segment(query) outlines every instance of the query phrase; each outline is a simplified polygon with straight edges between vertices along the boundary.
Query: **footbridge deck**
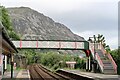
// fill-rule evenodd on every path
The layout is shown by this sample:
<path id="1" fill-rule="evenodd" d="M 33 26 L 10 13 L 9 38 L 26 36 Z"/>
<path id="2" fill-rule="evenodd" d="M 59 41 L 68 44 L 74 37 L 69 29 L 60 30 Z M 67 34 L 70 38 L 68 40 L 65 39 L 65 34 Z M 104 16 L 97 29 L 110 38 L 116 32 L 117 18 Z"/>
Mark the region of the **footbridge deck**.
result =
<path id="1" fill-rule="evenodd" d="M 34 41 L 28 40 L 26 41 L 12 41 L 13 43 L 16 47 L 17 48 L 28 48 L 43 49 L 54 49 L 69 50 L 88 50 L 89 48 L 89 43 L 86 41 L 74 41 L 60 40 L 38 40 Z"/>

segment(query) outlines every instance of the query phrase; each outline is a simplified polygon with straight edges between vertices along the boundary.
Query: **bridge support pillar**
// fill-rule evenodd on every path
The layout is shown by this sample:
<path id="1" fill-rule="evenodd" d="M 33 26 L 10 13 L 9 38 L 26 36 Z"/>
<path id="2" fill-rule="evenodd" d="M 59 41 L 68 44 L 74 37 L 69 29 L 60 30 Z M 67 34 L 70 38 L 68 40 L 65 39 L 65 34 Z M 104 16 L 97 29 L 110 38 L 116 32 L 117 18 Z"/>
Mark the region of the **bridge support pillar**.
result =
<path id="1" fill-rule="evenodd" d="M 87 57 L 86 64 L 86 71 L 89 71 L 89 57 Z"/>
<path id="2" fill-rule="evenodd" d="M 91 71 L 91 60 L 90 55 L 88 58 L 87 56 L 86 65 L 86 71 Z"/>
<path id="3" fill-rule="evenodd" d="M 89 69 L 88 69 L 90 72 L 91 68 L 91 59 L 89 55 L 88 59 L 89 57 Z"/>
<path id="4" fill-rule="evenodd" d="M 87 61 L 89 60 L 87 58 L 86 63 L 86 72 L 88 69 L 87 68 L 89 67 L 87 67 L 88 63 Z"/>

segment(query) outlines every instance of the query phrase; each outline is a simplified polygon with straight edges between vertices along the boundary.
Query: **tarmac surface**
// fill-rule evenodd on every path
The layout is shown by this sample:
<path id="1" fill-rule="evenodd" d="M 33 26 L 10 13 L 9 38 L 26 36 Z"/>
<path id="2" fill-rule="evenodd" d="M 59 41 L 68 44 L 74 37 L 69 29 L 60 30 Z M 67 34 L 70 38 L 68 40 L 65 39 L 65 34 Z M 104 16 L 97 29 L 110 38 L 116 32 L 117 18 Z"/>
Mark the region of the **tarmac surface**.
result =
<path id="1" fill-rule="evenodd" d="M 21 79 L 30 80 L 30 77 L 29 70 L 24 70 L 26 69 L 22 70 L 18 70 L 20 71 L 14 70 L 13 74 L 13 78 L 16 79 Z M 3 76 L 2 77 L 3 80 L 7 80 L 11 78 L 11 72 L 5 72 Z"/>

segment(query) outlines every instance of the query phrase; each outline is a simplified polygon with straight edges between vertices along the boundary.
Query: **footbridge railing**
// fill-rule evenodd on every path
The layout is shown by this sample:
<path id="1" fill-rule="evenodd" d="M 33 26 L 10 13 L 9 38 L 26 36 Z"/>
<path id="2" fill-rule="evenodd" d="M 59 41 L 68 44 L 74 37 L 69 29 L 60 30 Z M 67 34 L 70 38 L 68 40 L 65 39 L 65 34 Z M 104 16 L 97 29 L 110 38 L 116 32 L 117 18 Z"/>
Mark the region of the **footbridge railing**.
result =
<path id="1" fill-rule="evenodd" d="M 111 53 L 109 53 L 104 49 L 103 45 L 99 43 L 94 43 L 96 44 L 92 43 L 89 43 L 89 47 L 91 51 L 93 58 L 95 57 L 98 62 L 100 65 L 102 71 L 103 71 L 104 65 L 99 55 L 97 55 L 99 54 L 95 52 L 95 50 L 99 50 L 98 49 L 102 51 L 103 55 L 104 55 L 111 61 L 114 68 L 115 73 L 117 73 L 117 66 L 114 60 L 110 54 Z M 94 46 L 95 46 L 95 47 L 94 48 Z"/>
<path id="2" fill-rule="evenodd" d="M 96 54 L 96 50 L 101 49 L 101 44 L 97 43 L 93 44 L 95 43 L 89 43 L 89 47 L 91 51 L 92 57 L 97 60 L 98 63 L 100 67 L 102 72 L 103 72 L 104 68 L 104 65 L 99 55 L 98 54 L 97 52 Z"/>
<path id="3" fill-rule="evenodd" d="M 76 41 L 72 40 L 74 41 L 62 40 L 39 40 L 33 41 L 31 40 L 27 41 L 23 41 L 19 40 L 21 41 L 12 41 L 16 47 L 17 48 L 29 48 L 44 49 L 62 49 L 66 50 L 64 49 L 73 50 L 88 50 L 89 48 L 89 43 L 86 41 Z"/>
<path id="4" fill-rule="evenodd" d="M 107 54 L 107 56 L 112 63 L 112 64 L 114 68 L 115 73 L 117 73 L 117 66 L 115 62 L 110 54 L 110 53 L 107 52 L 101 44 L 101 49 L 106 56 Z"/>

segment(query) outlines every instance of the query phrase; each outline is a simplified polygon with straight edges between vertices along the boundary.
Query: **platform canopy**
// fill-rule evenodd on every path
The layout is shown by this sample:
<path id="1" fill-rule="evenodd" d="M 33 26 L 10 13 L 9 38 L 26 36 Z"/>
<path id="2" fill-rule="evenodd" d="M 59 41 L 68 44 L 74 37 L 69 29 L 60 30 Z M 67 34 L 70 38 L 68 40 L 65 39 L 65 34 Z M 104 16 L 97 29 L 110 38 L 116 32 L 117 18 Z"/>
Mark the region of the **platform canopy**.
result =
<path id="1" fill-rule="evenodd" d="M 0 25 L 0 52 L 6 54 L 6 55 L 9 54 L 18 52 L 16 48 L 10 39 L 3 25 L 2 24 L 1 22 Z"/>

